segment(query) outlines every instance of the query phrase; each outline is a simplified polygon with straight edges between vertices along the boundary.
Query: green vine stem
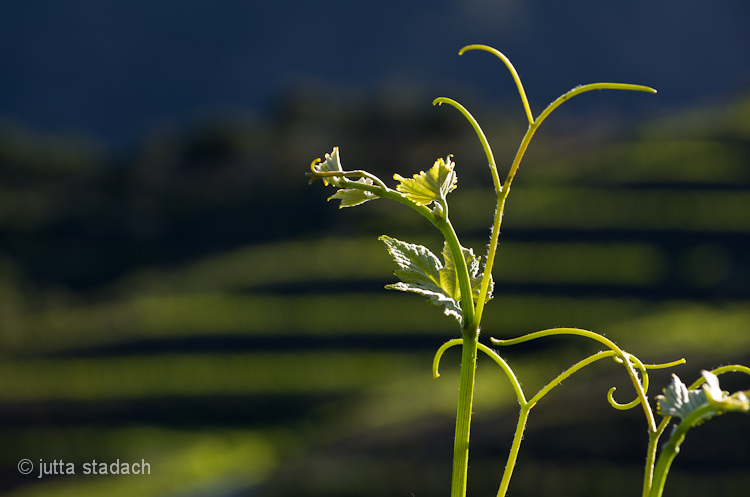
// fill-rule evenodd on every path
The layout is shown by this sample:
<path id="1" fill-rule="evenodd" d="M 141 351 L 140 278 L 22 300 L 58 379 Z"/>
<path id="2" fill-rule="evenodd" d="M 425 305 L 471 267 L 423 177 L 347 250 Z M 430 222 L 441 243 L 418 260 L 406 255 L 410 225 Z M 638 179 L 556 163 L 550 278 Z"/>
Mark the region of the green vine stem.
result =
<path id="1" fill-rule="evenodd" d="M 598 352 L 578 362 L 561 373 L 541 389 L 531 399 L 527 400 L 520 382 L 510 366 L 498 353 L 479 342 L 476 347 L 495 361 L 505 373 L 509 380 L 519 403 L 520 409 L 519 416 L 510 451 L 497 496 L 502 497 L 506 495 L 515 466 L 519 452 L 529 414 L 532 408 L 546 395 L 566 379 L 587 366 L 602 359 L 610 357 L 619 363 L 625 365 L 632 361 L 642 373 L 643 377 L 642 381 L 634 383 L 636 390 L 641 389 L 646 393 L 648 388 L 648 380 L 647 369 L 662 369 L 685 363 L 684 359 L 662 364 L 644 364 L 636 357 L 626 353 L 617 347 L 613 342 L 598 334 L 586 330 L 570 329 L 555 329 L 533 333 L 511 340 L 499 340 L 491 339 L 494 343 L 506 346 L 541 337 L 559 334 L 578 335 L 593 339 L 608 346 L 610 350 Z M 439 378 L 439 362 L 445 351 L 454 346 L 465 343 L 462 339 L 454 339 L 446 343 L 438 349 L 433 360 L 433 378 Z M 607 393 L 607 399 L 612 406 L 620 410 L 632 408 L 642 401 L 640 396 L 632 402 L 627 404 L 618 404 L 612 397 L 614 387 Z M 664 428 L 660 426 L 662 433 Z"/>
<path id="2" fill-rule="evenodd" d="M 531 140 L 537 129 L 550 113 L 565 101 L 583 92 L 605 89 L 641 91 L 655 93 L 654 89 L 645 86 L 613 83 L 597 83 L 574 88 L 551 103 L 535 120 L 525 92 L 516 70 L 505 55 L 490 47 L 483 45 L 469 45 L 460 50 L 459 55 L 471 50 L 481 50 L 490 52 L 500 58 L 509 70 L 517 86 L 529 125 L 504 181 L 502 183 L 490 145 L 479 124 L 465 108 L 453 100 L 443 97 L 436 99 L 433 104 L 448 103 L 460 111 L 471 124 L 479 138 L 488 160 L 497 197 L 497 204 L 483 273 L 476 299 L 473 292 L 466 260 L 456 233 L 448 218 L 447 202 L 441 192 L 435 212 L 423 203 L 416 202 L 406 194 L 389 188 L 377 177 L 364 171 L 342 171 L 338 160 L 337 148 L 331 156 L 327 155 L 324 168 L 317 159 L 311 166 L 312 172 L 308 174 L 312 181 L 318 178 L 343 190 L 368 192 L 357 197 L 349 206 L 379 197 L 392 199 L 411 207 L 425 217 L 441 231 L 451 252 L 461 295 L 460 303 L 462 315 L 462 338 L 460 342 L 462 346 L 462 357 L 454 452 L 453 479 L 451 497 L 465 497 L 468 468 L 469 437 L 472 412 L 477 350 L 487 351 L 479 342 L 479 331 L 485 303 L 490 290 L 493 269 L 505 204 L 510 191 L 510 187 Z M 638 380 L 633 363 L 645 373 L 644 366 L 619 349 L 614 349 L 614 355 L 621 358 L 639 393 L 639 399 L 631 405 L 643 404 L 648 416 L 649 411 L 643 387 Z M 514 442 L 516 453 L 525 425 L 525 417 L 538 399 L 526 402 L 521 394 L 519 401 L 522 406 L 522 417 L 519 421 L 517 438 Z M 648 420 L 651 431 L 656 429 L 652 414 Z M 630 404 L 621 406 L 615 403 L 609 394 L 611 404 L 627 408 Z M 436 215 L 437 207 L 441 207 L 442 214 Z M 362 178 L 358 181 L 349 180 L 356 177 Z M 506 489 L 509 477 L 504 482 Z M 510 343 L 499 342 L 502 346 Z"/>
<path id="3" fill-rule="evenodd" d="M 649 496 L 654 497 L 661 497 L 666 480 L 667 475 L 673 461 L 678 452 L 688 430 L 698 421 L 714 410 L 713 406 L 708 404 L 696 410 L 689 416 L 682 420 L 675 428 L 666 444 L 662 447 L 662 452 L 656 465 L 653 476 Z"/>
<path id="4" fill-rule="evenodd" d="M 466 482 L 468 470 L 468 444 L 473 396 L 473 385 L 468 382 L 473 381 L 476 364 L 476 344 L 498 244 L 504 209 L 511 185 L 522 159 L 535 132 L 550 113 L 565 101 L 583 92 L 602 89 L 632 90 L 656 93 L 654 89 L 639 85 L 608 83 L 599 83 L 582 86 L 568 92 L 551 103 L 535 120 L 518 73 L 507 57 L 493 48 L 483 45 L 469 45 L 459 50 L 459 56 L 470 50 L 485 50 L 499 57 L 509 70 L 517 86 L 529 123 L 529 127 L 523 138 L 504 183 L 501 183 L 493 153 L 484 133 L 476 120 L 464 107 L 454 100 L 444 97 L 438 98 L 432 103 L 438 105 L 447 103 L 458 109 L 470 123 L 478 137 L 487 157 L 492 176 L 497 198 L 497 202 L 479 295 L 472 319 L 466 317 L 465 322 L 461 374 L 454 454 L 452 497 L 464 497 L 466 493 Z M 630 362 L 624 359 L 626 366 L 630 371 L 631 376 L 636 377 Z M 525 425 L 525 421 L 518 426 L 521 431 Z M 652 414 L 650 426 L 655 426 Z M 646 402 L 645 397 L 641 397 L 641 402 Z"/>
<path id="5" fill-rule="evenodd" d="M 454 444 L 454 457 L 453 462 L 451 496 L 465 496 L 468 482 L 468 466 L 470 430 L 472 415 L 478 344 L 478 333 L 468 337 L 466 332 L 462 341 L 462 355 L 457 415 Z"/>
<path id="6" fill-rule="evenodd" d="M 466 482 L 468 470 L 468 444 L 473 396 L 473 386 L 468 383 L 473 380 L 476 363 L 467 362 L 466 358 L 476 360 L 476 347 L 473 343 L 477 340 L 496 253 L 505 205 L 512 182 L 533 136 L 538 128 L 550 113 L 565 101 L 583 92 L 604 89 L 631 90 L 655 93 L 654 89 L 639 85 L 608 83 L 597 83 L 575 88 L 551 103 L 536 120 L 533 115 L 521 81 L 514 67 L 506 56 L 493 48 L 482 45 L 470 45 L 461 49 L 459 55 L 469 50 L 483 50 L 491 52 L 500 58 L 508 68 L 518 88 L 529 123 L 529 127 L 523 138 L 504 183 L 501 184 L 497 167 L 491 147 L 484 133 L 475 118 L 464 107 L 454 100 L 444 97 L 437 98 L 432 104 L 437 105 L 447 103 L 458 109 L 470 123 L 475 131 L 487 157 L 497 198 L 497 202 L 479 295 L 472 319 L 466 318 L 465 323 L 468 327 L 464 331 L 464 350 L 463 356 L 461 378 L 454 450 L 454 460 L 452 497 L 464 497 L 466 492 Z M 524 431 L 526 414 L 522 409 L 523 424 L 520 419 L 518 429 Z M 475 336 L 467 335 L 467 330 L 475 330 Z M 625 361 L 628 366 L 632 371 L 629 361 Z"/>
<path id="7" fill-rule="evenodd" d="M 647 456 L 644 474 L 643 497 L 649 497 L 653 484 L 657 451 L 658 451 L 658 442 L 669 424 L 670 417 L 666 417 L 661 420 L 656 431 L 649 433 L 649 440 L 647 450 Z"/>
<path id="8" fill-rule="evenodd" d="M 480 324 L 486 298 L 487 291 L 496 253 L 505 204 L 510 191 L 510 187 L 530 142 L 536 131 L 545 119 L 561 104 L 577 95 L 588 91 L 605 89 L 638 91 L 652 93 L 656 93 L 655 89 L 641 85 L 614 83 L 597 83 L 580 86 L 569 91 L 554 101 L 534 120 L 533 115 L 521 81 L 515 68 L 506 56 L 494 48 L 483 45 L 469 45 L 464 47 L 459 51 L 459 55 L 471 50 L 481 50 L 490 52 L 500 58 L 509 70 L 516 84 L 528 119 L 529 125 L 513 161 L 505 181 L 501 184 L 495 160 L 490 146 L 481 128 L 474 117 L 462 106 L 454 100 L 444 97 L 437 98 L 432 104 L 437 105 L 447 103 L 459 110 L 472 125 L 481 143 L 488 160 L 497 197 L 497 204 L 486 259 L 484 275 L 474 318 L 472 325 L 478 329 Z"/>
<path id="9" fill-rule="evenodd" d="M 689 391 L 677 378 L 659 399 L 660 411 L 684 417 L 672 432 L 657 460 L 658 442 L 670 423 L 672 417 L 666 416 L 657 424 L 647 396 L 650 369 L 669 367 L 684 363 L 684 359 L 661 365 L 645 364 L 603 336 L 591 331 L 572 328 L 547 329 L 508 340 L 491 339 L 495 345 L 506 346 L 553 335 L 578 335 L 598 342 L 608 349 L 591 355 L 563 371 L 528 400 L 514 371 L 499 354 L 478 341 L 484 307 L 493 286 L 492 275 L 505 206 L 511 186 L 532 138 L 543 121 L 564 102 L 584 92 L 609 89 L 656 93 L 648 86 L 614 83 L 594 83 L 574 88 L 553 101 L 535 119 L 519 76 L 507 57 L 493 48 L 483 45 L 467 45 L 458 54 L 473 50 L 487 51 L 500 58 L 509 70 L 518 90 L 528 122 L 528 126 L 506 176 L 502 182 L 489 142 L 475 118 L 458 102 L 445 97 L 435 99 L 433 105 L 449 104 L 458 110 L 473 127 L 487 158 L 497 199 L 497 203 L 481 280 L 478 275 L 479 260 L 471 250 L 463 248 L 449 219 L 446 195 L 455 188 L 456 177 L 449 157 L 446 161 L 439 159 L 428 173 L 422 172 L 410 179 L 394 175 L 399 182 L 396 189 L 391 189 L 377 177 L 363 170 L 343 171 L 337 149 L 326 155 L 326 162 L 313 161 L 308 176 L 340 189 L 330 199 L 341 199 L 340 207 L 351 207 L 375 198 L 389 198 L 412 208 L 431 222 L 442 234 L 446 242 L 443 254 L 446 267 L 449 263 L 456 274 L 443 278 L 444 267 L 428 249 L 382 236 L 400 266 L 415 272 L 402 271 L 402 281 L 387 288 L 429 295 L 432 303 L 438 302 L 445 307 L 444 312 L 457 318 L 460 324 L 462 338 L 449 341 L 438 349 L 433 362 L 433 374 L 437 379 L 439 360 L 447 349 L 457 345 L 462 347 L 460 382 L 455 434 L 451 497 L 465 497 L 467 488 L 469 443 L 478 350 L 484 352 L 500 366 L 510 381 L 520 406 L 519 418 L 498 494 L 502 497 L 506 495 L 517 458 L 530 411 L 542 398 L 573 374 L 596 361 L 609 357 L 624 367 L 636 391 L 636 399 L 624 404 L 614 400 L 614 387 L 607 392 L 607 400 L 614 409 L 623 410 L 642 406 L 647 423 L 649 436 L 643 490 L 643 497 L 661 497 L 669 469 L 688 430 L 704 418 L 730 410 L 750 411 L 749 390 L 729 396 L 720 390 L 716 375 L 731 371 L 750 373 L 750 368 L 736 365 L 718 368 L 691 386 Z M 677 391 L 696 398 L 694 390 L 705 381 L 710 382 L 703 390 L 707 403 L 699 403 L 687 411 L 668 403 L 666 412 L 661 402 L 667 398 L 680 400 Z"/>
<path id="10" fill-rule="evenodd" d="M 486 256 L 484 274 L 481 283 L 479 297 L 474 315 L 473 327 L 479 328 L 488 290 L 495 258 L 498 241 L 498 237 L 493 235 L 499 233 L 502 217 L 502 204 L 498 202 L 491 232 L 490 242 Z M 491 148 L 483 131 L 474 117 L 459 103 L 451 99 L 444 97 L 440 97 L 434 100 L 433 105 L 441 105 L 444 103 L 450 104 L 462 113 L 466 119 L 470 122 L 481 143 L 488 160 L 489 166 L 492 175 L 494 187 L 499 200 L 502 196 L 503 185 L 501 184 L 497 167 Z"/>

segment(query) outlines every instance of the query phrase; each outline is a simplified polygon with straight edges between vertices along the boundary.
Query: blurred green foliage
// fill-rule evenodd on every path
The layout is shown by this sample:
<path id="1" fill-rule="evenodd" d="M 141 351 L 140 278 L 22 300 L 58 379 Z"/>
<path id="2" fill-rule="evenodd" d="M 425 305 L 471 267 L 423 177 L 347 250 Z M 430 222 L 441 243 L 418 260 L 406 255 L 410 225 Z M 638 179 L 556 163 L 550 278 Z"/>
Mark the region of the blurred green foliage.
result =
<path id="1" fill-rule="evenodd" d="M 418 298 L 384 291 L 394 268 L 377 236 L 385 232 L 439 249 L 437 239 L 419 219 L 385 202 L 339 213 L 320 188 L 307 186 L 303 173 L 312 159 L 340 145 L 346 167 L 369 169 L 383 177 L 413 174 L 452 152 L 460 186 L 450 199 L 452 221 L 476 253 L 483 253 L 494 204 L 485 163 L 471 130 L 455 115 L 430 107 L 384 106 L 347 97 L 298 94 L 278 103 L 272 116 L 218 117 L 152 133 L 137 150 L 108 156 L 79 136 L 44 138 L 7 125 L 0 127 L 0 346 L 0 489 L 10 496 L 117 495 L 437 495 L 448 485 L 454 412 L 457 356 L 448 353 L 438 381 L 430 380 L 431 353 L 454 334 L 452 322 Z M 686 356 L 690 372 L 728 362 L 750 363 L 750 98 L 742 95 L 730 102 L 648 122 L 635 133 L 617 138 L 618 122 L 571 132 L 578 119 L 552 121 L 537 139 L 510 197 L 495 275 L 495 298 L 485 312 L 483 336 L 508 337 L 553 326 L 576 326 L 600 331 L 649 362 Z M 629 415 L 609 410 L 604 396 L 619 370 L 603 364 L 562 387 L 576 394 L 579 383 L 602 384 L 601 397 L 579 396 L 607 421 L 591 419 L 608 443 L 586 443 L 573 419 L 586 409 L 550 400 L 548 415 L 530 421 L 528 445 L 512 487 L 515 495 L 601 495 L 602 481 L 623 480 L 621 496 L 639 487 L 645 432 Z M 511 432 L 513 396 L 497 370 L 480 361 L 473 491 L 496 488 Z M 23 477 L 15 467 L 24 456 L 32 460 L 146 459 L 153 466 L 150 477 Z M 526 385 L 541 384 L 591 349 L 575 340 L 526 347 L 504 350 Z M 705 447 L 696 441 L 696 456 L 677 461 L 669 487 L 705 491 L 724 486 L 724 496 L 747 484 L 748 454 L 740 447 L 720 473 L 703 475 L 690 464 Z M 513 154 L 519 114 L 479 109 L 501 165 Z M 558 430 L 565 453 L 534 445 L 535 433 Z"/>

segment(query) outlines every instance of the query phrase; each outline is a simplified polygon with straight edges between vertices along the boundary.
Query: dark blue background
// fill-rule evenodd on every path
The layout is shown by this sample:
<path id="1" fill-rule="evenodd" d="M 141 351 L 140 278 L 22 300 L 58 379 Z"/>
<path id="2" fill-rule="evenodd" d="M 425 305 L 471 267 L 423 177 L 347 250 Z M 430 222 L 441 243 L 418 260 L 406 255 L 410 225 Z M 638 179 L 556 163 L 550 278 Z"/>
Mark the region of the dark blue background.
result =
<path id="1" fill-rule="evenodd" d="M 459 354 L 454 349 L 442 360 L 443 379 L 433 382 L 429 370 L 436 347 L 458 334 L 455 324 L 418 298 L 384 290 L 395 268 L 376 236 L 384 233 L 440 251 L 442 246 L 428 222 L 385 200 L 339 211 L 322 182 L 306 184 L 310 161 L 340 145 L 345 168 L 371 170 L 392 185 L 394 171 L 407 177 L 454 153 L 460 188 L 450 196 L 451 217 L 465 245 L 483 254 L 495 201 L 485 155 L 461 114 L 429 105 L 436 96 L 453 96 L 477 116 L 494 148 L 501 175 L 506 173 L 526 124 L 514 83 L 501 63 L 486 53 L 456 54 L 466 43 L 492 44 L 514 60 L 535 111 L 575 85 L 603 80 L 656 86 L 658 95 L 594 91 L 565 105 L 533 140 L 508 205 L 495 272 L 495 298 L 486 307 L 482 341 L 558 326 L 575 326 L 599 331 L 649 363 L 687 357 L 688 365 L 652 374 L 652 397 L 666 385 L 672 372 L 691 383 L 703 369 L 730 363 L 750 364 L 750 167 L 750 3 L 746 0 L 419 0 L 395 2 L 256 0 L 0 0 L 0 448 L 0 495 L 85 495 L 94 485 L 100 495 L 322 496 L 443 495 L 450 484 L 454 416 Z M 511 491 L 514 495 L 638 495 L 646 440 L 640 409 L 615 414 L 604 398 L 614 384 L 618 401 L 630 400 L 622 370 L 604 361 L 546 398 L 529 426 Z M 748 485 L 747 417 L 726 415 L 692 432 L 674 467 L 667 491 L 675 495 L 735 495 Z M 485 356 L 479 366 L 469 495 L 495 493 L 518 410 L 507 385 Z M 128 447 L 154 465 L 150 479 L 94 481 L 85 476 L 43 481 L 17 473 L 19 459 L 124 461 Z M 582 339 L 537 342 L 503 350 L 529 392 L 597 348 Z M 721 386 L 731 391 L 749 388 L 745 380 L 726 377 Z M 267 463 L 270 474 L 253 473 Z"/>
<path id="2" fill-rule="evenodd" d="M 657 87 L 659 99 L 627 99 L 628 104 L 652 111 L 725 95 L 749 84 L 750 68 L 746 55 L 750 42 L 750 4 L 743 0 L 639 0 L 624 2 L 533 0 L 433 0 L 356 2 L 350 0 L 294 1 L 122 0 L 25 0 L 0 3 L 0 119 L 29 124 L 34 131 L 48 133 L 80 131 L 111 145 L 135 141 L 148 129 L 199 114 L 226 111 L 266 112 L 273 97 L 296 87 L 329 87 L 367 94 L 390 86 L 407 87 L 427 104 L 436 96 L 446 94 L 466 99 L 469 93 L 484 101 L 515 98 L 513 85 L 501 65 L 484 54 L 455 55 L 461 46 L 472 43 L 491 44 L 511 57 L 523 78 L 535 111 L 574 85 L 598 81 L 634 82 Z"/>

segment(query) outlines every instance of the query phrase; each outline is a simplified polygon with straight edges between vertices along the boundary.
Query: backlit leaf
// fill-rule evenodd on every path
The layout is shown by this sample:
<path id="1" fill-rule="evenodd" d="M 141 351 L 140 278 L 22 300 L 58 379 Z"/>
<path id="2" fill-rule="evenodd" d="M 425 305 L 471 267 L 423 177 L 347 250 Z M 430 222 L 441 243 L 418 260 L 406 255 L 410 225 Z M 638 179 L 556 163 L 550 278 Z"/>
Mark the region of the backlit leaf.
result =
<path id="1" fill-rule="evenodd" d="M 456 188 L 457 184 L 457 176 L 454 170 L 454 163 L 452 163 L 449 156 L 445 162 L 442 158 L 437 160 L 433 166 L 426 172 L 422 171 L 411 178 L 405 178 L 398 174 L 394 174 L 394 179 L 398 180 L 397 190 L 416 203 L 422 205 L 426 205 L 434 201 L 444 199 L 447 194 Z"/>
<path id="2" fill-rule="evenodd" d="M 443 257 L 445 262 L 445 266 L 441 271 L 441 280 L 443 288 L 450 292 L 455 300 L 460 301 L 461 299 L 460 290 L 456 278 L 455 261 L 446 241 L 443 251 Z M 483 277 L 483 273 L 479 273 L 481 256 L 476 256 L 471 248 L 462 247 L 462 250 L 469 274 L 469 277 L 472 290 L 472 297 L 475 303 L 479 298 L 481 283 Z M 491 300 L 494 283 L 491 276 L 486 300 Z"/>
<path id="3" fill-rule="evenodd" d="M 329 201 L 335 199 L 342 200 L 338 208 L 352 207 L 373 199 L 379 198 L 378 196 L 368 191 L 356 189 L 339 189 L 335 194 L 328 198 Z M 374 183 L 368 178 L 361 178 L 355 182 L 370 185 Z"/>
<path id="4" fill-rule="evenodd" d="M 717 376 L 713 373 L 708 371 L 702 371 L 705 382 L 699 389 L 689 390 L 675 374 L 672 383 L 663 390 L 664 394 L 657 396 L 658 406 L 658 412 L 665 416 L 678 416 L 684 420 L 701 407 L 704 411 L 692 424 L 697 425 L 712 417 L 729 411 L 750 412 L 750 403 L 745 392 L 737 392 L 731 395 L 721 390 Z M 706 406 L 710 406 L 711 410 L 705 410 Z"/>
<path id="5" fill-rule="evenodd" d="M 684 419 L 694 411 L 708 402 L 705 393 L 703 389 L 695 390 L 689 390 L 677 375 L 672 375 L 672 381 L 663 391 L 663 395 L 656 396 L 658 403 L 658 412 L 663 416 L 676 416 Z"/>
<path id="6" fill-rule="evenodd" d="M 443 265 L 437 257 L 426 247 L 401 241 L 384 235 L 378 238 L 387 245 L 389 253 L 393 256 L 395 263 L 401 268 L 393 272 L 402 281 L 385 287 L 389 289 L 417 293 L 428 297 L 430 304 L 443 307 L 444 313 L 457 319 L 460 324 L 463 320 L 462 312 L 458 301 L 452 297 L 451 292 L 442 287 L 441 280 L 441 272 Z"/>
<path id="7" fill-rule="evenodd" d="M 390 253 L 399 267 L 394 273 L 401 281 L 397 283 L 385 286 L 389 289 L 418 293 L 429 298 L 428 303 L 443 307 L 444 314 L 455 317 L 460 324 L 464 323 L 461 305 L 461 294 L 457 280 L 454 259 L 446 242 L 443 251 L 444 264 L 428 249 L 420 245 L 407 243 L 385 235 L 378 238 L 386 244 Z M 479 272 L 480 260 L 473 253 L 471 249 L 462 248 L 467 263 L 474 300 L 478 298 L 482 276 Z M 491 299 L 491 284 L 488 294 Z"/>

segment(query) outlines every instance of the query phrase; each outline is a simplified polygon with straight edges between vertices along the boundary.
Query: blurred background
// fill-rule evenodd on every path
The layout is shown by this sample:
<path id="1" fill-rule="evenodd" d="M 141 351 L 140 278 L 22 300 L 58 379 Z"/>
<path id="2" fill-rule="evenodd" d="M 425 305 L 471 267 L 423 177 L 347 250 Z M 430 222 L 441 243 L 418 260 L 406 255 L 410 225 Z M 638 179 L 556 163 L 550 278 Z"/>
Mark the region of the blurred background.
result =
<path id="1" fill-rule="evenodd" d="M 652 398 L 676 372 L 688 384 L 704 369 L 737 362 L 750 365 L 750 34 L 750 5 L 742 0 L 681 0 L 613 2 L 532 0 L 294 1 L 29 1 L 0 3 L 0 493 L 12 497 L 113 496 L 433 496 L 448 495 L 460 353 L 451 349 L 443 359 L 440 380 L 431 380 L 432 353 L 459 332 L 452 321 L 418 297 L 384 290 L 394 268 L 377 236 L 386 234 L 441 250 L 439 235 L 414 213 L 382 200 L 344 211 L 325 199 L 334 192 L 304 178 L 311 161 L 338 146 L 346 169 L 368 169 L 384 179 L 417 173 L 453 153 L 460 186 L 450 197 L 451 216 L 464 244 L 483 254 L 495 203 L 485 159 L 472 129 L 454 109 L 430 105 L 438 95 L 462 102 L 483 125 L 504 174 L 527 126 L 513 81 L 500 61 L 483 51 L 456 55 L 463 45 L 484 42 L 501 50 L 516 64 L 536 115 L 549 102 L 575 85 L 603 81 L 648 84 L 660 93 L 599 92 L 582 95 L 558 109 L 536 135 L 509 198 L 495 273 L 496 296 L 484 313 L 483 342 L 561 325 L 597 330 L 649 363 L 686 357 L 687 365 L 652 374 Z M 634 395 L 618 365 L 599 362 L 549 394 L 532 414 L 511 490 L 515 496 L 639 496 L 647 436 L 642 410 L 613 411 L 604 396 L 613 384 L 622 403 Z M 675 463 L 665 494 L 747 496 L 750 461 L 748 417 L 728 415 L 692 431 Z M 518 413 L 516 400 L 498 368 L 480 356 L 469 484 L 470 495 L 495 495 Z M 600 348 L 571 337 L 502 349 L 530 396 L 566 367 Z M 82 464 L 93 462 L 149 462 L 151 475 L 82 475 Z M 74 463 L 77 475 L 39 475 L 39 461 Z M 726 390 L 748 389 L 748 379 L 726 375 L 721 382 Z M 31 475 L 20 475 L 16 464 L 25 457 L 35 465 Z"/>

